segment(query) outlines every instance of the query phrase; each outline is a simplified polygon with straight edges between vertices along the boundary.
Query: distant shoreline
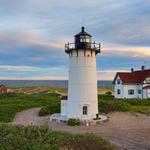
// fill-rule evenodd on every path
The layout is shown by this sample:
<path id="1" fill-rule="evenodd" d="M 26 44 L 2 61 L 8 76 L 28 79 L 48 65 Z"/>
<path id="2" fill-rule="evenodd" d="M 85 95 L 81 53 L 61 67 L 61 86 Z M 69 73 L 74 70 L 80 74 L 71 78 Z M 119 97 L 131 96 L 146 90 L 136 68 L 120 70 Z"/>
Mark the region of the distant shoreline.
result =
<path id="1" fill-rule="evenodd" d="M 4 84 L 5 86 L 12 87 L 23 87 L 38 86 L 45 86 L 52 87 L 63 88 L 67 88 L 68 86 L 68 80 L 0 80 L 0 84 Z M 108 87 L 112 86 L 112 81 L 108 80 L 100 80 L 102 81 L 98 81 L 98 87 L 102 86 L 102 87 L 106 86 L 104 87 Z"/>

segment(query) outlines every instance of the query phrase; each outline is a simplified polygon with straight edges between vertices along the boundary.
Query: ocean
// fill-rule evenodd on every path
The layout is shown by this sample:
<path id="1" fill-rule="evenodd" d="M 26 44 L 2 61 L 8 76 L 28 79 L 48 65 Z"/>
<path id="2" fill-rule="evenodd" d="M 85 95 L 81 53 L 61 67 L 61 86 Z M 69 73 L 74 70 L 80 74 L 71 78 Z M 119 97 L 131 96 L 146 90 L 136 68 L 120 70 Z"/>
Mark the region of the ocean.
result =
<path id="1" fill-rule="evenodd" d="M 63 88 L 67 88 L 68 86 L 68 81 L 66 80 L 0 80 L 0 85 L 2 84 L 9 87 L 22 87 L 37 86 L 45 86 L 52 87 Z M 112 81 L 98 81 L 98 87 L 102 86 L 105 87 L 103 86 L 109 87 L 107 86 L 112 86 Z"/>

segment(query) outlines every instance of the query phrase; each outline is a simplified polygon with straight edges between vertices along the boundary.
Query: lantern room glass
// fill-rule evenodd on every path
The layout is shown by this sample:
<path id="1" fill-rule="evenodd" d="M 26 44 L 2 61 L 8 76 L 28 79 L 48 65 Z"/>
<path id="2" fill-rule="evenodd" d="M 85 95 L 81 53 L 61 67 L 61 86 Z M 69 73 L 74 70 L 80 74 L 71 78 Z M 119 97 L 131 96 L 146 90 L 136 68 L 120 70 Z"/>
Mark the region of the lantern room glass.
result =
<path id="1" fill-rule="evenodd" d="M 89 43 L 91 42 L 91 37 L 89 36 L 80 36 L 80 42 L 84 42 Z"/>

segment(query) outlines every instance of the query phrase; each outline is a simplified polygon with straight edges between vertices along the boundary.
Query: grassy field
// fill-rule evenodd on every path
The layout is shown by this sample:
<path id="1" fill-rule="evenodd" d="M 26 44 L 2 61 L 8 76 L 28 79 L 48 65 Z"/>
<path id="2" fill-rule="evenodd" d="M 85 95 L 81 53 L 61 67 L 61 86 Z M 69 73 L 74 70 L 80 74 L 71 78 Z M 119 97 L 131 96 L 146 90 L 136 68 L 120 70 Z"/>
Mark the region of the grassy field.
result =
<path id="1" fill-rule="evenodd" d="M 15 93 L 29 93 L 33 94 L 34 93 L 53 93 L 58 92 L 67 93 L 68 89 L 66 88 L 57 88 L 53 87 L 55 88 L 50 87 L 52 88 L 45 86 L 32 86 L 30 87 L 20 87 L 14 88 L 16 87 L 12 88 L 12 87 L 9 89 L 13 89 Z"/>
<path id="2" fill-rule="evenodd" d="M 47 106 L 55 108 L 57 105 L 57 108 L 60 108 L 60 99 L 58 94 L 33 94 L 29 95 L 21 94 L 17 94 L 15 95 L 0 95 L 0 122 L 8 122 L 12 121 L 16 113 L 26 109 L 37 107 L 42 107 Z"/>
<path id="3" fill-rule="evenodd" d="M 9 89 L 13 89 L 15 93 L 31 93 L 29 94 L 38 93 L 54 93 L 56 92 L 67 93 L 68 89 L 66 88 L 52 88 L 45 86 L 33 86 L 31 87 L 24 87 L 12 88 L 12 87 Z M 114 93 L 114 91 L 113 86 L 110 86 L 106 87 L 98 87 L 98 91 L 100 94 L 104 94 L 109 91 L 112 93 Z"/>
<path id="4" fill-rule="evenodd" d="M 40 94 L 26 94 L 6 95 L 0 95 L 0 122 L 8 122 L 12 121 L 15 116 L 16 113 L 30 108 L 41 107 L 41 109 L 39 113 L 40 116 L 43 116 L 49 114 L 56 113 L 60 112 L 60 98 L 58 94 L 51 94 L 53 93 L 46 94 L 42 93 Z M 150 99 L 145 100 L 131 99 L 121 100 L 117 100 L 111 95 L 99 95 L 98 108 L 99 106 L 99 112 L 107 113 L 117 111 L 126 112 L 124 111 L 133 112 L 139 112 L 148 115 L 150 115 Z"/>
<path id="5" fill-rule="evenodd" d="M 49 127 L 40 127 L 42 128 L 35 127 L 31 127 L 13 126 L 5 124 L 0 124 L 0 150 L 8 149 L 11 150 L 15 150 L 19 149 L 26 150 L 30 149 L 35 150 L 46 150 L 50 149 L 55 150 L 85 150 L 115 150 L 116 148 L 111 144 L 105 140 L 100 137 L 93 135 L 74 135 L 67 133 L 59 132 L 55 132 L 47 129 Z M 30 108 L 41 107 L 39 115 L 41 116 L 53 113 L 60 112 L 60 97 L 58 94 L 50 93 L 41 93 L 39 94 L 24 94 L 4 95 L 0 95 L 0 122 L 8 122 L 12 121 L 16 113 Z M 104 94 L 106 95 L 98 95 L 98 102 L 99 112 L 106 113 L 118 111 L 125 112 L 137 112 L 145 114 L 150 116 L 150 99 L 145 100 L 133 99 L 119 100 L 114 98 L 114 96 Z M 55 91 L 57 89 L 52 89 Z"/>
<path id="6" fill-rule="evenodd" d="M 62 132 L 56 132 L 48 129 L 48 127 L 32 127 L 34 126 L 27 127 L 20 126 L 2 125 L 1 123 L 0 128 L 0 150 L 92 150 L 116 150 L 115 146 L 98 136 L 91 134 L 77 135 L 73 135 L 68 133 Z"/>

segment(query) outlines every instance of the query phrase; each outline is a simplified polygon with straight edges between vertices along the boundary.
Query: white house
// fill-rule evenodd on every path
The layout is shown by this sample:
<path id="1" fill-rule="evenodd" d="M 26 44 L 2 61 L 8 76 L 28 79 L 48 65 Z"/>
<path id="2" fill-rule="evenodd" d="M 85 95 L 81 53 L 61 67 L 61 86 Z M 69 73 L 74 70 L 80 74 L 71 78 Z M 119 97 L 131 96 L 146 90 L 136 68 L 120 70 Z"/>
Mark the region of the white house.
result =
<path id="1" fill-rule="evenodd" d="M 134 71 L 133 67 L 131 70 L 131 72 L 118 72 L 115 77 L 113 81 L 114 86 L 115 90 L 115 98 L 121 99 L 128 98 L 138 98 L 143 99 L 150 98 L 150 69 L 147 69 L 147 71 L 143 65 L 141 68 L 141 70 Z"/>
<path id="2" fill-rule="evenodd" d="M 92 36 L 86 32 L 85 33 L 84 28 L 83 26 L 81 32 L 76 35 L 74 39 L 76 41 L 73 43 L 69 43 L 65 45 L 65 52 L 70 55 L 69 56 L 69 82 L 68 93 L 68 97 L 64 96 L 62 97 L 61 102 L 61 114 L 62 118 L 68 118 L 66 119 L 72 118 L 76 118 L 82 120 L 91 120 L 97 117 L 98 115 L 98 105 L 97 88 L 97 84 L 96 63 L 96 55 L 101 52 L 100 51 L 100 44 L 92 43 Z"/>

